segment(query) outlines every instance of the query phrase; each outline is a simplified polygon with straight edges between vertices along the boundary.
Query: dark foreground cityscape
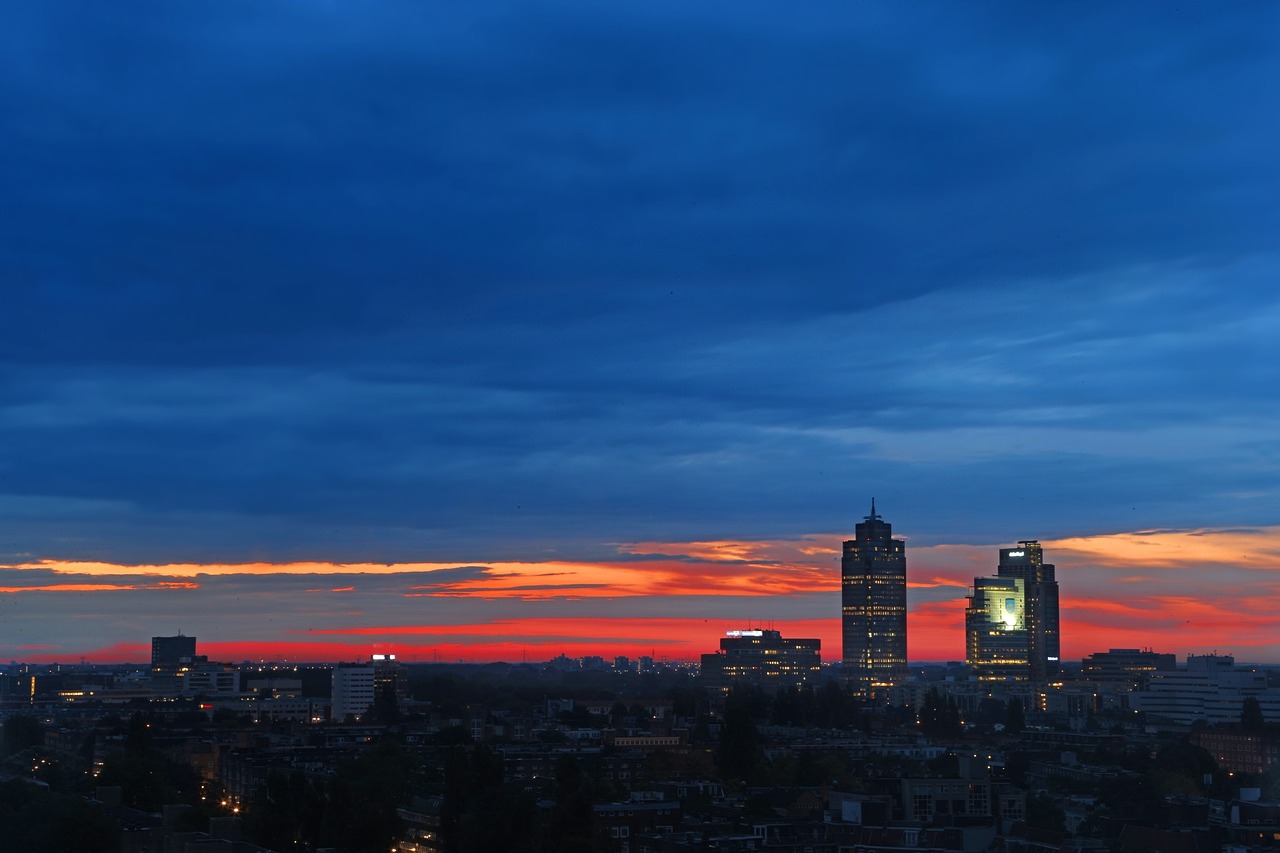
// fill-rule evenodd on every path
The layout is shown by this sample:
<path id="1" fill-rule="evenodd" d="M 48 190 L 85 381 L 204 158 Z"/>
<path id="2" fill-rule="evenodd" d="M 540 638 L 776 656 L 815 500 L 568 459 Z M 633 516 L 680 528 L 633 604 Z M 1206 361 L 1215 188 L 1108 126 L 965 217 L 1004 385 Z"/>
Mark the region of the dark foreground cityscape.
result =
<path id="1" fill-rule="evenodd" d="M 1061 660 L 1058 580 L 1036 539 L 1000 549 L 994 576 L 975 578 L 964 617 L 966 661 L 917 665 L 907 661 L 906 548 L 873 505 L 842 550 L 842 660 L 824 664 L 819 641 L 752 626 L 729 632 L 699 663 L 561 656 L 541 664 L 407 664 L 388 652 L 357 662 L 318 665 L 215 662 L 200 654 L 196 636 L 153 636 L 150 665 L 9 665 L 0 673 L 0 850 L 121 853 L 388 851 L 392 853 L 534 851 L 861 853 L 876 851 L 1238 853 L 1280 849 L 1280 670 L 1237 664 L 1229 653 L 1186 657 L 1148 649 L 1101 649 L 1078 662 Z"/>

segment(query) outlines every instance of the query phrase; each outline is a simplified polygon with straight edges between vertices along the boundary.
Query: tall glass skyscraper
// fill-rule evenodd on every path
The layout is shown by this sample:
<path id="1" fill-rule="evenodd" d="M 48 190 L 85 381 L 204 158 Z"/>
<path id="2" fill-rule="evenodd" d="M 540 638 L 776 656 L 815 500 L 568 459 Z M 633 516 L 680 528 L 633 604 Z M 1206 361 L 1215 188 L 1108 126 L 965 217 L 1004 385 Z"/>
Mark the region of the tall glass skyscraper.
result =
<path id="1" fill-rule="evenodd" d="M 1022 540 L 1016 547 L 1000 549 L 1000 560 L 996 577 L 976 578 L 966 611 L 966 638 L 967 662 L 979 679 L 1041 682 L 1056 674 L 1060 666 L 1059 594 L 1054 565 L 1044 563 L 1042 549 L 1037 540 Z"/>
<path id="2" fill-rule="evenodd" d="M 873 499 L 870 515 L 856 525 L 855 538 L 843 543 L 842 570 L 842 609 L 843 673 L 846 681 L 857 695 L 867 698 L 882 698 L 888 688 L 905 680 L 907 672 L 906 567 L 904 540 L 892 538 L 892 527 L 876 513 Z"/>

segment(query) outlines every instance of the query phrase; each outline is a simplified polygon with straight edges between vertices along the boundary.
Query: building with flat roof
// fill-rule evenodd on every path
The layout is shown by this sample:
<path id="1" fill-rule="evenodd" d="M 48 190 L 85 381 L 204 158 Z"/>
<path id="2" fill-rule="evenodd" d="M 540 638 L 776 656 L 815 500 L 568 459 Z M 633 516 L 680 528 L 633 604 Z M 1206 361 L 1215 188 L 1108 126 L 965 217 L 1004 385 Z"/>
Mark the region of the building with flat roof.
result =
<path id="1" fill-rule="evenodd" d="M 338 723 L 350 718 L 357 719 L 365 715 L 375 703 L 376 690 L 375 685 L 375 668 L 371 665 L 341 665 L 334 668 L 332 673 L 331 694 L 331 718 Z"/>
<path id="2" fill-rule="evenodd" d="M 181 688 L 181 673 L 197 660 L 196 649 L 196 638 L 179 634 L 178 636 L 152 637 L 151 650 L 150 682 L 153 689 L 162 693 L 177 693 Z"/>
<path id="3" fill-rule="evenodd" d="M 1212 724 L 1240 722 L 1245 699 L 1251 697 L 1257 700 L 1265 721 L 1280 722 L 1280 688 L 1269 687 L 1267 673 L 1249 669 L 1236 668 L 1230 656 L 1204 655 L 1189 655 L 1185 669 L 1155 672 L 1151 676 L 1144 691 L 1134 693 L 1130 699 L 1131 707 L 1146 713 L 1151 720 L 1187 725 L 1200 721 Z"/>
<path id="4" fill-rule="evenodd" d="M 1171 653 L 1157 653 L 1147 649 L 1111 649 L 1106 652 L 1095 652 L 1082 660 L 1081 675 L 1092 681 L 1101 681 L 1145 683 L 1154 672 L 1176 670 L 1176 656 Z"/>
<path id="5" fill-rule="evenodd" d="M 152 637 L 151 644 L 151 665 L 152 673 L 177 673 L 178 665 L 185 659 L 190 659 L 196 655 L 196 637 L 189 637 L 180 634 L 176 636 L 162 636 Z"/>
<path id="6" fill-rule="evenodd" d="M 702 680 L 708 691 L 726 694 L 735 685 L 751 685 L 773 690 L 800 686 L 817 679 L 820 673 L 820 639 L 785 639 L 777 630 L 751 629 L 730 631 L 720 640 L 720 652 L 702 655 Z"/>
<path id="7" fill-rule="evenodd" d="M 1238 726 L 1217 726 L 1194 729 L 1189 736 L 1190 742 L 1207 750 L 1218 763 L 1220 769 L 1225 771 L 1263 774 L 1280 765 L 1280 728 L 1265 728 L 1261 731 L 1246 731 Z"/>

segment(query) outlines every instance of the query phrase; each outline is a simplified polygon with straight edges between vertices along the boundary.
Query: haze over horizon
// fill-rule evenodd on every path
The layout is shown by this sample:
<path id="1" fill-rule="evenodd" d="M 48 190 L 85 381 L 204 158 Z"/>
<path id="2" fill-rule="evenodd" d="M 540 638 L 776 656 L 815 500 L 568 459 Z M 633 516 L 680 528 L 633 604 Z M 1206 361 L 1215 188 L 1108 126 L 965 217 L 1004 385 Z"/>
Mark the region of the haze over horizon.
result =
<path id="1" fill-rule="evenodd" d="M 1 31 L 0 306 L 0 660 L 131 660 L 153 635 L 194 634 L 212 659 L 348 660 L 387 646 L 409 658 L 534 660 L 565 653 L 689 658 L 714 649 L 723 630 L 770 622 L 788 635 L 822 637 L 824 661 L 839 659 L 839 549 L 871 502 L 907 543 L 911 660 L 962 660 L 964 590 L 1014 541 L 1039 538 L 1061 584 L 1064 658 L 1125 646 L 1280 664 L 1280 399 L 1280 214 L 1276 205 L 1280 8 L 819 3 L 785 12 L 761 3 L 621 7 L 484 0 L 455 9 L 399 3 L 98 4 L 76 1 L 7 10 Z"/>

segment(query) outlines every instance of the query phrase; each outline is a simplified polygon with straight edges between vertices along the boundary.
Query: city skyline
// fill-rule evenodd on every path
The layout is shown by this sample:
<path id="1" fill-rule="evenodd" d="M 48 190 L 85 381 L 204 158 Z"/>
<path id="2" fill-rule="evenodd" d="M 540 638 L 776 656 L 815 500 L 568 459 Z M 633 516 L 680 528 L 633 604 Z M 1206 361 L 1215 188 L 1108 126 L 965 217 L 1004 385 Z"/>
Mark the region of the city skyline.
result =
<path id="1" fill-rule="evenodd" d="M 696 660 L 728 629 L 759 625 L 823 641 L 826 661 L 840 658 L 840 550 L 873 494 L 908 548 L 908 659 L 964 660 L 964 597 L 1009 542 L 1038 539 L 1058 567 L 1064 659 L 1124 646 L 1280 664 L 1280 398 L 1280 227 L 1279 94 L 1258 82 L 1280 77 L 1280 7 L 821 4 L 783 11 L 766 4 L 602 6 L 481 0 L 467 4 L 101 4 L 73 0 L 8 9 L 0 33 L 3 111 L 0 271 L 0 660 L 147 660 L 147 637 L 191 633 L 215 659 L 361 659 L 385 643 L 412 659 L 529 660 L 609 651 Z"/>
<path id="2" fill-rule="evenodd" d="M 688 558 L 674 563 L 556 564 L 550 574 L 544 565 L 498 564 L 486 567 L 301 565 L 269 568 L 290 582 L 282 594 L 270 595 L 261 587 L 250 601 L 244 592 L 263 577 L 236 566 L 136 567 L 124 576 L 111 566 L 84 567 L 83 582 L 61 580 L 67 593 L 136 593 L 145 596 L 198 595 L 197 600 L 224 602 L 205 611 L 141 612 L 136 618 L 164 621 L 163 631 L 214 638 L 200 643 L 212 659 L 314 662 L 364 659 L 377 652 L 395 652 L 405 661 L 432 662 L 538 661 L 560 655 L 651 655 L 660 660 L 697 661 L 727 630 L 761 626 L 821 639 L 827 663 L 840 661 L 841 636 L 839 550 L 828 549 L 835 570 L 760 559 L 770 555 L 769 543 L 701 543 L 702 584 L 683 596 L 646 588 L 666 585 L 688 567 Z M 1108 648 L 1148 648 L 1177 655 L 1231 653 L 1241 662 L 1274 663 L 1275 623 L 1263 600 L 1224 616 L 1205 606 L 1199 624 L 1182 617 L 1186 610 L 1161 614 L 1174 642 L 1153 645 L 1151 622 L 1132 622 L 1143 615 L 1138 603 L 1072 596 L 1071 567 L 1083 584 L 1150 584 L 1152 575 L 1118 575 L 1107 554 L 1145 544 L 1151 552 L 1147 569 L 1177 565 L 1174 555 L 1210 566 L 1213 552 L 1195 542 L 1204 536 L 1194 533 L 1111 537 L 1112 541 L 1041 541 L 1068 573 L 1062 604 L 1062 659 L 1069 664 Z M 650 615 L 560 618 L 551 632 L 540 619 L 505 615 L 485 622 L 377 623 L 317 629 L 284 629 L 275 640 L 227 638 L 227 622 L 260 625 L 288 614 L 288 602 L 299 595 L 387 599 L 385 583 L 395 590 L 416 589 L 395 598 L 442 598 L 447 602 L 480 601 L 483 610 L 519 611 L 524 604 L 561 599 L 568 592 L 600 609 L 638 610 L 636 598 L 668 612 Z M 998 569 L 994 546 L 944 546 L 910 551 L 921 578 L 908 566 L 909 599 L 916 599 L 908 614 L 911 663 L 965 660 L 965 604 L 974 578 Z M 147 659 L 147 639 L 132 634 L 99 648 L 31 650 L 20 658 L 32 662 L 75 661 L 125 662 Z M 830 615 L 808 618 L 689 615 L 688 607 L 706 609 L 709 597 L 753 612 L 811 608 L 826 601 Z M 810 543 L 781 543 L 792 555 L 823 550 Z M 69 611 L 77 620 L 118 619 L 119 614 Z M 809 588 L 825 572 L 831 575 L 825 595 Z M 728 567 L 732 572 L 716 578 L 707 572 Z M 717 563 L 708 558 L 731 553 L 731 559 Z M 743 550 L 755 547 L 755 561 Z M 525 583 L 541 575 L 544 584 Z M 153 572 L 169 570 L 163 581 Z"/>

